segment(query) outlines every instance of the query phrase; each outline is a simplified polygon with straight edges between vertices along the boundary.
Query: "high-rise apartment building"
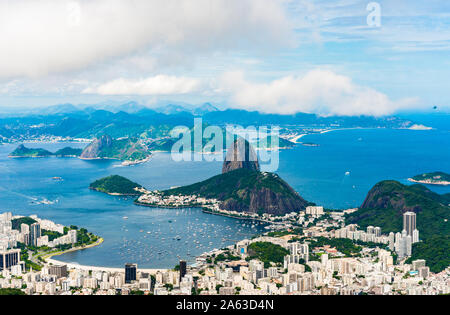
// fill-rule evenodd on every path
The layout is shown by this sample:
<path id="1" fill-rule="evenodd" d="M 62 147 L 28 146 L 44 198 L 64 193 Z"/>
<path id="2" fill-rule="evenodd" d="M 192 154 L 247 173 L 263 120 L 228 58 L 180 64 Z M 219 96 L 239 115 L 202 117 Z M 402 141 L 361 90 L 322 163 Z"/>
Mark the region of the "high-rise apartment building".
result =
<path id="1" fill-rule="evenodd" d="M 186 270 L 187 266 L 186 265 L 186 261 L 180 261 L 180 283 L 182 279 L 186 274 Z"/>
<path id="2" fill-rule="evenodd" d="M 30 225 L 29 242 L 29 244 L 33 246 L 37 246 L 37 241 L 40 236 L 41 238 L 41 228 L 39 223 L 34 223 Z"/>
<path id="3" fill-rule="evenodd" d="M 15 266 L 20 264 L 20 254 L 21 250 L 19 249 L 10 249 L 12 250 L 8 250 L 0 251 L 0 270 L 7 269 L 11 269 L 12 266 Z"/>
<path id="4" fill-rule="evenodd" d="M 404 229 L 407 233 L 407 235 L 411 236 L 412 238 L 414 230 L 416 230 L 416 213 L 412 212 L 407 212 L 403 214 L 403 231 Z"/>
<path id="5" fill-rule="evenodd" d="M 136 281 L 137 277 L 137 264 L 133 264 L 129 263 L 125 265 L 125 283 L 131 283 L 132 281 Z"/>
<path id="6" fill-rule="evenodd" d="M 49 274 L 57 276 L 57 278 L 64 278 L 68 276 L 67 267 L 67 265 L 53 265 L 49 267 Z"/>

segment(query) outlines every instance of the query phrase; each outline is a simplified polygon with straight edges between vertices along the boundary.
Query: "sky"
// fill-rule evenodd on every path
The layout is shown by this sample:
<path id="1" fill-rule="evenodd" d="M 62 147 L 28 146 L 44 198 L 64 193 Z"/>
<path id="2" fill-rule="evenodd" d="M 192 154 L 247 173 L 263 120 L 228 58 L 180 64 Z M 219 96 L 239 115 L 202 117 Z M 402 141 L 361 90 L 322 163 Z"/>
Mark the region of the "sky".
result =
<path id="1" fill-rule="evenodd" d="M 196 104 L 211 102 L 222 108 L 235 108 L 282 114 L 302 112 L 324 115 L 368 115 L 379 116 L 411 111 L 431 111 L 435 105 L 439 111 L 450 112 L 450 2 L 446 0 L 389 0 L 383 1 L 335 0 L 41 0 L 0 0 L 0 107 L 13 111 L 28 107 L 50 106 L 56 104 L 92 104 L 108 101 L 135 101 L 151 107 L 165 100 Z"/>

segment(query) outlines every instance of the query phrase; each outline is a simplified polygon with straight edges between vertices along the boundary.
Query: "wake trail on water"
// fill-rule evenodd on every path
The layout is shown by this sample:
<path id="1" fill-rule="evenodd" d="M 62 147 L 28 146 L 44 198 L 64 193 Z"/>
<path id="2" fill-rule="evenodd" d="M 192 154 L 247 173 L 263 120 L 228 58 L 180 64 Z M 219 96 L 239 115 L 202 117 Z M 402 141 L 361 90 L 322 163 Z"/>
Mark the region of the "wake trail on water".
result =
<path id="1" fill-rule="evenodd" d="M 28 196 L 24 194 L 17 192 L 6 189 L 2 187 L 0 187 L 0 191 L 6 192 L 8 193 L 22 197 L 26 199 L 34 201 L 38 200 L 38 198 L 30 196 Z"/>

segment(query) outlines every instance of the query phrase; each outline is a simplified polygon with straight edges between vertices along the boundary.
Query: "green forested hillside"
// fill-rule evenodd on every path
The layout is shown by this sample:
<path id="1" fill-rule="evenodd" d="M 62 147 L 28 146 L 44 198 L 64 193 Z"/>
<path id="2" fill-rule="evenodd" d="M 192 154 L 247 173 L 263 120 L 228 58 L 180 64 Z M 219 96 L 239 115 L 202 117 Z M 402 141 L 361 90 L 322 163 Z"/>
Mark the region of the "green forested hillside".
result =
<path id="1" fill-rule="evenodd" d="M 49 157 L 53 156 L 62 157 L 72 157 L 76 156 L 77 157 L 81 155 L 82 149 L 67 147 L 59 150 L 54 153 L 44 149 L 40 148 L 27 148 L 22 144 L 17 147 L 14 151 L 9 154 L 10 157 Z"/>
<path id="2" fill-rule="evenodd" d="M 395 181 L 384 181 L 379 183 L 370 191 L 363 204 L 358 211 L 347 216 L 346 221 L 347 224 L 356 223 L 362 228 L 369 226 L 378 226 L 382 228 L 383 233 L 398 232 L 402 230 L 402 216 L 404 212 L 411 211 L 417 213 L 417 226 L 423 239 L 438 235 L 450 235 L 450 208 L 448 205 L 447 195 L 440 195 L 431 191 L 422 185 L 414 185 L 408 186 Z"/>
<path id="3" fill-rule="evenodd" d="M 121 176 L 114 175 L 104 178 L 100 179 L 90 184 L 90 189 L 109 194 L 128 195 L 140 195 L 142 194 L 134 189 L 143 187 L 142 186 L 127 179 Z"/>
<path id="4" fill-rule="evenodd" d="M 412 260 L 419 259 L 426 259 L 428 265 L 432 271 L 437 272 L 441 271 L 450 265 L 450 218 L 449 195 L 440 195 L 428 189 L 422 185 L 415 185 L 407 186 L 395 181 L 385 181 L 375 185 L 358 211 L 346 216 L 346 224 L 357 223 L 363 230 L 369 226 L 380 226 L 384 235 L 390 232 L 400 232 L 403 228 L 402 216 L 404 212 L 411 211 L 417 213 L 417 227 L 420 233 L 420 238 L 421 242 L 413 245 L 413 251 Z"/>
<path id="5" fill-rule="evenodd" d="M 53 153 L 44 149 L 38 148 L 28 148 L 26 147 L 22 144 L 17 147 L 14 151 L 10 153 L 9 157 L 46 157 L 51 156 L 54 154 Z"/>
<path id="6" fill-rule="evenodd" d="M 244 169 L 240 169 L 219 175 L 200 183 L 163 192 L 169 195 L 199 195 L 208 198 L 214 198 L 223 201 L 222 208 L 228 210 L 233 210 L 242 212 L 265 213 L 269 213 L 278 215 L 303 210 L 309 203 L 306 201 L 276 174 L 266 173 Z"/>

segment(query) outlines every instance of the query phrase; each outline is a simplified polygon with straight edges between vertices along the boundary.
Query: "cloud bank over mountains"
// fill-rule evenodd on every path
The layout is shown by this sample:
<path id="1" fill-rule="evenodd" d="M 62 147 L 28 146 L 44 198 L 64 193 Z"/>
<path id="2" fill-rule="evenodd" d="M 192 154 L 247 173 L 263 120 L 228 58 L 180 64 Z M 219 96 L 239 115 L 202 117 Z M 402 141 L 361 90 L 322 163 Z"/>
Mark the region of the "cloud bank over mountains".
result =
<path id="1" fill-rule="evenodd" d="M 331 115 L 342 115 L 346 116 L 357 115 L 366 115 L 379 116 L 392 114 L 398 110 L 415 103 L 413 99 L 394 102 L 387 95 L 370 88 L 356 85 L 350 78 L 327 70 L 315 69 L 302 76 L 286 76 L 267 83 L 254 83 L 247 80 L 242 72 L 232 72 L 225 74 L 222 78 L 222 83 L 225 90 L 230 93 L 233 104 L 249 110 L 256 110 L 268 113 L 293 114 L 300 112 L 317 114 L 326 116 Z"/>
<path id="2" fill-rule="evenodd" d="M 316 69 L 310 71 L 303 75 L 282 77 L 267 83 L 258 83 L 247 80 L 243 72 L 239 71 L 225 73 L 213 83 L 196 78 L 180 77 L 161 75 L 140 80 L 132 80 L 120 79 L 111 81 L 92 88 L 87 88 L 82 92 L 88 94 L 113 95 L 145 95 L 150 96 L 201 93 L 209 95 L 219 94 L 229 98 L 230 107 L 276 114 L 314 113 L 325 116 L 332 115 L 341 115 L 345 116 L 358 115 L 365 115 L 380 116 L 393 114 L 398 110 L 414 105 L 415 99 L 405 99 L 393 102 L 387 95 L 370 88 L 357 85 L 348 77 L 340 75 L 328 70 Z"/>

